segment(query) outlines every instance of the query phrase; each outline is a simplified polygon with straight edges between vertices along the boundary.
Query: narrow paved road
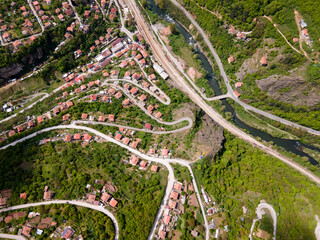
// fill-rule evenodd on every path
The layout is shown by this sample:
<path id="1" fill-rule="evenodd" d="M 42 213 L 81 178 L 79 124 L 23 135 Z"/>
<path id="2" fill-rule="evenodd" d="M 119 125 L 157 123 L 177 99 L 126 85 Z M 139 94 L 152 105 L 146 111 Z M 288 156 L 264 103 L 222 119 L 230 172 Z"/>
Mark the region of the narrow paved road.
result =
<path id="1" fill-rule="evenodd" d="M 216 52 L 207 36 L 203 30 L 199 25 L 192 17 L 186 9 L 182 6 L 175 0 L 171 0 L 178 8 L 184 12 L 184 13 L 192 23 L 197 29 L 204 39 L 206 43 L 214 57 L 216 62 L 218 65 L 221 74 L 227 87 L 227 91 L 228 91 L 230 97 L 239 104 L 243 106 L 245 109 L 250 110 L 257 113 L 261 115 L 290 126 L 295 128 L 302 129 L 312 134 L 320 135 L 320 131 L 315 130 L 298 124 L 285 119 L 283 119 L 267 112 L 265 112 L 250 105 L 244 103 L 234 95 L 234 93 L 224 69 L 221 61 L 217 53 Z"/>
<path id="2" fill-rule="evenodd" d="M 295 162 L 288 158 L 280 154 L 272 148 L 266 146 L 236 127 L 226 120 L 220 115 L 203 100 L 186 82 L 184 78 L 180 76 L 176 69 L 167 59 L 157 41 L 149 30 L 146 23 L 142 17 L 142 15 L 139 11 L 134 1 L 130 0 L 128 2 L 135 16 L 138 28 L 146 40 L 150 45 L 150 47 L 154 55 L 162 66 L 176 83 L 180 85 L 189 97 L 198 105 L 215 121 L 223 127 L 239 138 L 244 140 L 254 146 L 258 147 L 263 151 L 277 158 L 295 169 L 320 185 L 320 178 L 316 176 L 311 172 L 307 170 Z"/>
<path id="3" fill-rule="evenodd" d="M 192 180 L 196 190 L 197 196 L 202 212 L 205 222 L 207 228 L 208 223 L 206 218 L 204 208 L 200 196 L 197 184 L 194 177 L 192 170 L 190 166 L 191 162 L 183 159 L 171 159 L 159 158 L 147 155 L 118 141 L 113 138 L 94 129 L 88 127 L 80 126 L 75 125 L 75 123 L 73 123 L 69 125 L 63 125 L 47 128 L 34 133 L 5 146 L 0 149 L 1 150 L 8 148 L 9 146 L 13 146 L 19 143 L 32 138 L 42 133 L 51 131 L 59 129 L 76 129 L 85 131 L 90 132 L 108 141 L 118 145 L 123 148 L 127 149 L 127 150 L 143 159 L 161 164 L 165 166 L 169 170 L 168 182 L 164 197 L 163 197 L 161 205 L 158 211 L 151 231 L 148 239 L 151 240 L 154 234 L 156 227 L 163 212 L 166 204 L 169 198 L 170 192 L 172 191 L 174 183 L 174 173 L 170 163 L 179 164 L 183 166 L 187 167 L 192 177 Z"/>
<path id="4" fill-rule="evenodd" d="M 10 234 L 6 234 L 0 233 L 0 239 L 11 239 L 22 240 L 26 240 L 26 238 L 22 236 L 14 235 Z"/>
<path id="5" fill-rule="evenodd" d="M 57 92 L 64 86 L 67 84 L 65 84 L 61 85 L 61 86 L 57 88 L 49 94 L 47 93 L 38 93 L 40 94 L 44 94 L 44 96 L 40 99 L 31 104 L 27 107 L 12 115 L 4 119 L 0 120 L 0 123 L 7 121 L 17 116 L 17 114 L 22 113 L 26 110 L 30 109 L 36 104 L 39 102 L 40 102 Z"/>
<path id="6" fill-rule="evenodd" d="M 115 229 L 115 240 L 119 240 L 119 226 L 117 221 L 113 214 L 108 210 L 100 206 L 98 206 L 85 202 L 73 200 L 57 200 L 53 201 L 49 201 L 34 203 L 25 204 L 21 205 L 18 205 L 6 208 L 0 209 L 0 212 L 6 212 L 8 211 L 21 209 L 38 206 L 42 205 L 59 204 L 68 204 L 89 208 L 94 210 L 99 211 L 110 217 L 113 222 Z M 16 239 L 18 238 L 13 238 Z"/>
<path id="7" fill-rule="evenodd" d="M 35 9 L 34 8 L 31 0 L 27 0 L 28 3 L 31 9 L 39 24 L 41 28 L 41 33 L 45 30 L 42 22 Z"/>
<path id="8" fill-rule="evenodd" d="M 83 25 L 81 21 L 81 19 L 78 14 L 74 6 L 73 5 L 71 0 L 68 0 L 68 2 L 71 7 L 72 8 L 75 15 L 75 17 L 78 21 L 81 29 L 83 26 Z"/>
<path id="9" fill-rule="evenodd" d="M 270 204 L 266 203 L 260 203 L 257 207 L 256 209 L 257 219 L 254 219 L 252 225 L 250 229 L 249 239 L 252 240 L 252 235 L 255 224 L 257 220 L 261 220 L 263 216 L 265 213 L 264 209 L 266 209 L 269 211 L 273 221 L 273 240 L 276 240 L 277 222 L 277 215 L 274 209 Z"/>
<path id="10" fill-rule="evenodd" d="M 157 131 L 145 129 L 142 129 L 128 126 L 117 124 L 105 122 L 88 121 L 78 120 L 74 121 L 75 124 L 84 124 L 99 125 L 103 125 L 115 127 L 121 127 L 125 129 L 129 129 L 131 130 L 138 131 L 155 134 L 160 134 L 158 135 L 164 134 L 168 134 L 175 133 L 190 129 L 192 126 L 193 121 L 190 118 L 186 117 L 187 118 L 182 118 L 176 121 L 172 122 L 163 122 L 161 123 L 166 123 L 172 125 L 174 125 L 181 122 L 186 121 L 188 122 L 188 125 L 184 127 L 178 129 L 166 131 Z"/>
<path id="11" fill-rule="evenodd" d="M 273 220 L 273 225 L 274 227 L 273 236 L 274 234 L 273 239 L 275 240 L 276 238 L 277 222 L 277 215 L 274 209 L 270 204 L 264 203 L 260 203 L 257 208 L 256 211 L 256 213 L 258 217 L 258 219 L 262 219 L 262 217 L 264 213 L 263 209 L 267 209 L 270 213 L 271 216 Z"/>

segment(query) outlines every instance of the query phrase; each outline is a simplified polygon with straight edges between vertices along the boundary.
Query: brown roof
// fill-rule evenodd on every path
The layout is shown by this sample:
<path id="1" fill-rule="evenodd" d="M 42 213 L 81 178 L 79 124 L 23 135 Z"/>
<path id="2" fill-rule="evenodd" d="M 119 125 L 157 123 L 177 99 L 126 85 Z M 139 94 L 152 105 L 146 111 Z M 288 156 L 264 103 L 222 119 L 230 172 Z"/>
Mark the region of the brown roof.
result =
<path id="1" fill-rule="evenodd" d="M 41 221 L 41 223 L 43 223 L 51 225 L 52 221 L 53 223 L 53 218 L 51 217 L 45 217 L 47 218 L 42 218 Z"/>
<path id="2" fill-rule="evenodd" d="M 48 224 L 43 223 L 39 223 L 37 226 L 38 229 L 45 229 L 49 227 Z"/>
<path id="3" fill-rule="evenodd" d="M 109 193 L 104 192 L 101 197 L 101 201 L 106 202 L 110 199 L 111 195 L 107 194 Z"/>
<path id="4" fill-rule="evenodd" d="M 21 233 L 26 236 L 29 237 L 31 232 L 32 228 L 28 226 L 23 226 L 22 228 L 22 232 Z"/>

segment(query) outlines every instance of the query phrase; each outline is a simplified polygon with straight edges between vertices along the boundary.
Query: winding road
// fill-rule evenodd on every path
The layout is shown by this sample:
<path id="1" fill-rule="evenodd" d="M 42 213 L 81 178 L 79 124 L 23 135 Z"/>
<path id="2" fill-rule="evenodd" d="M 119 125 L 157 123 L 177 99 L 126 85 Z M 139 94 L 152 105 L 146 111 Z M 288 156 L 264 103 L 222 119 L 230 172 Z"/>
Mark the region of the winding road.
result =
<path id="1" fill-rule="evenodd" d="M 51 92 L 50 94 L 46 93 L 39 93 L 39 95 L 42 94 L 44 94 L 44 96 L 38 100 L 31 104 L 25 108 L 24 108 L 18 112 L 4 119 L 0 120 L 0 123 L 7 121 L 17 116 L 17 114 L 23 113 L 26 110 L 30 109 L 36 104 L 39 102 L 40 102 L 57 92 L 64 86 L 67 84 L 64 84 L 62 85 Z"/>
<path id="2" fill-rule="evenodd" d="M 123 148 L 127 149 L 131 153 L 136 155 L 143 159 L 161 164 L 165 166 L 169 170 L 168 182 L 164 197 L 163 197 L 161 205 L 157 213 L 152 229 L 148 238 L 150 240 L 152 239 L 157 225 L 160 218 L 165 208 L 167 202 L 169 198 L 170 192 L 172 191 L 175 179 L 173 170 L 170 163 L 179 164 L 188 168 L 189 172 L 190 172 L 197 196 L 202 212 L 206 226 L 207 228 L 208 223 L 206 218 L 204 208 L 201 201 L 200 195 L 191 167 L 191 162 L 183 159 L 171 159 L 159 158 L 147 155 L 118 141 L 113 138 L 94 129 L 88 127 L 75 125 L 74 121 L 71 125 L 62 125 L 46 128 L 34 133 L 27 136 L 12 143 L 0 148 L 2 150 L 32 138 L 39 134 L 60 129 L 76 129 L 85 131 L 90 132 L 108 141 L 118 145 Z M 89 204 L 91 206 L 95 206 L 90 204 Z"/>
<path id="3" fill-rule="evenodd" d="M 255 224 L 257 220 L 261 220 L 263 216 L 265 213 L 263 209 L 267 209 L 269 212 L 272 218 L 273 222 L 273 240 L 276 240 L 277 222 L 277 215 L 274 209 L 270 204 L 263 202 L 259 204 L 256 209 L 257 219 L 254 219 L 250 230 L 249 239 L 252 240 L 252 235 Z"/>
<path id="4" fill-rule="evenodd" d="M 170 75 L 171 79 L 181 86 L 186 94 L 216 122 L 234 135 L 267 153 L 277 158 L 298 171 L 309 178 L 316 183 L 320 184 L 320 178 L 314 174 L 290 159 L 280 154 L 275 150 L 271 148 L 266 146 L 238 128 L 229 122 L 220 115 L 201 98 L 189 85 L 185 80 L 179 73 L 175 67 L 168 61 L 166 56 L 163 52 L 163 50 L 154 36 L 149 30 L 147 24 L 143 18 L 136 4 L 133 0 L 131 0 L 126 2 L 128 3 L 135 16 L 137 24 L 139 30 L 150 45 L 150 47 L 154 55 L 162 66 L 167 72 Z M 207 239 L 209 239 L 209 230 L 207 234 Z M 229 85 L 230 91 L 232 91 L 231 86 Z M 227 78 L 224 72 L 221 73 L 225 75 L 226 80 Z M 221 61 L 219 61 L 221 66 L 222 67 Z"/>
<path id="5" fill-rule="evenodd" d="M 230 84 L 227 76 L 224 69 L 221 61 L 220 58 L 216 52 L 207 36 L 203 30 L 199 25 L 193 18 L 188 11 L 175 0 L 171 0 L 186 16 L 189 19 L 199 32 L 201 34 L 210 50 L 213 55 L 218 66 L 221 74 L 227 87 L 228 95 L 231 98 L 246 109 L 257 113 L 261 115 L 282 123 L 295 128 L 302 129 L 312 134 L 319 135 L 320 135 L 320 131 L 315 130 L 298 124 L 285 119 L 279 117 L 267 112 L 263 111 L 252 106 L 244 103 L 239 98 L 235 96 L 232 88 Z"/>
<path id="6" fill-rule="evenodd" d="M 84 202 L 80 201 L 72 200 L 56 200 L 52 201 L 47 201 L 43 202 L 31 203 L 20 205 L 18 205 L 6 208 L 0 209 L 0 212 L 6 212 L 8 211 L 21 209 L 43 205 L 58 204 L 68 204 L 89 208 L 94 210 L 99 211 L 110 217 L 113 222 L 115 229 L 115 240 L 119 240 L 119 226 L 117 221 L 113 214 L 108 210 L 100 206 L 98 206 Z M 24 238 L 10 238 L 13 239 L 26 239 Z M 21 236 L 16 236 L 19 237 Z"/>

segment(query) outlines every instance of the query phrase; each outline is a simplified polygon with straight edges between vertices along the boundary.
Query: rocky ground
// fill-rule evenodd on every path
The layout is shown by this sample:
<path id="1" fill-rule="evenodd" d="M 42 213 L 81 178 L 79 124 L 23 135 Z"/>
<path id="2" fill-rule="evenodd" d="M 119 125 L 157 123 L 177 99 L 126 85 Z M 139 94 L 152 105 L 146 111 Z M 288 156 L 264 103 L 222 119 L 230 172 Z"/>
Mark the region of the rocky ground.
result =
<path id="1" fill-rule="evenodd" d="M 224 138 L 223 132 L 223 128 L 215 123 L 209 116 L 205 114 L 202 118 L 201 126 L 194 136 L 191 143 L 191 147 L 189 149 L 186 145 L 187 138 L 188 138 L 191 130 L 188 130 L 170 135 L 167 139 L 176 140 L 177 146 L 176 153 L 182 156 L 184 153 L 191 160 L 197 160 L 201 156 L 210 155 L 214 155 L 218 152 L 222 145 Z M 186 103 L 179 109 L 174 110 L 174 118 L 177 119 L 184 117 L 190 117 L 195 120 L 194 112 L 199 110 L 198 106 L 192 103 Z"/>
<path id="2" fill-rule="evenodd" d="M 320 103 L 320 86 L 315 85 L 307 82 L 300 76 L 293 72 L 287 76 L 273 75 L 261 80 L 256 80 L 257 85 L 262 91 L 266 90 L 268 95 L 278 100 L 283 102 L 290 103 L 297 106 L 312 106 L 316 105 Z"/>

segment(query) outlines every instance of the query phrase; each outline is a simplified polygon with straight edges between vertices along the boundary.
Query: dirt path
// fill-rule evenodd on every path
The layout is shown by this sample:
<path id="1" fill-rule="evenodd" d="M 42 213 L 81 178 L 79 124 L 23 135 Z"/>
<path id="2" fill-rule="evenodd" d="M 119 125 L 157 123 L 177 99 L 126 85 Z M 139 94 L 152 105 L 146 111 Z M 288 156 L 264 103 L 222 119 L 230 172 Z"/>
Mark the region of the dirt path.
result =
<path id="1" fill-rule="evenodd" d="M 304 40 L 303 34 L 299 23 L 299 17 L 301 17 L 298 11 L 296 10 L 294 10 L 295 17 L 295 21 L 299 32 L 299 44 L 300 48 L 303 53 L 303 55 L 311 62 L 315 62 L 311 60 L 311 59 L 303 48 L 302 44 Z"/>
<path id="2" fill-rule="evenodd" d="M 274 23 L 273 22 L 273 21 L 270 17 L 266 16 L 262 16 L 265 18 L 266 18 L 272 23 L 274 24 L 272 25 L 276 28 L 279 33 L 285 40 L 290 47 L 295 51 L 300 54 L 302 53 L 294 47 L 288 40 L 282 32 L 278 29 L 276 24 Z"/>

